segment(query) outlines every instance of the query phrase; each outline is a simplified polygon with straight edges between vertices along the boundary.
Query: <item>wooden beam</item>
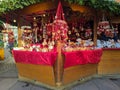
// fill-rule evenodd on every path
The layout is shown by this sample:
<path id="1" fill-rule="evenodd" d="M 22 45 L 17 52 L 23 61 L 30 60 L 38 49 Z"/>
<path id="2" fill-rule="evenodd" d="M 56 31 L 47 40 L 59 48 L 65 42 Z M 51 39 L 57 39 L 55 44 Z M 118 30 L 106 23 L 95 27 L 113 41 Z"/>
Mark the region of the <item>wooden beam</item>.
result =
<path id="1" fill-rule="evenodd" d="M 36 4 L 31 5 L 25 8 L 21 11 L 21 14 L 29 14 L 38 12 L 48 10 L 55 9 L 57 7 L 57 3 L 55 2 L 49 1 L 45 1 L 47 2 L 44 2 Z"/>
<path id="2" fill-rule="evenodd" d="M 86 13 L 87 12 L 88 13 L 89 12 L 93 14 L 92 12 L 94 12 L 94 9 L 86 6 L 81 6 L 77 4 L 70 4 L 69 6 L 71 7 L 73 11 L 80 11 L 82 13 Z"/>

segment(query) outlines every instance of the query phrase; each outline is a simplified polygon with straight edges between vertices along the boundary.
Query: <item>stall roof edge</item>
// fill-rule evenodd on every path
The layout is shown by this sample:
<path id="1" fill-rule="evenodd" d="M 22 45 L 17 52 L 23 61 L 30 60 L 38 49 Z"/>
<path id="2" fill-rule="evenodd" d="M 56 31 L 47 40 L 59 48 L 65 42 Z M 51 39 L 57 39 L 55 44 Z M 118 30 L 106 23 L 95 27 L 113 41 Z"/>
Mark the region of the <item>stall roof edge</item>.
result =
<path id="1" fill-rule="evenodd" d="M 73 4 L 75 3 L 79 5 L 84 5 L 92 7 L 96 9 L 99 9 L 97 8 L 101 9 L 105 9 L 117 14 L 118 14 L 118 11 L 120 14 L 120 0 L 60 0 L 62 1 L 69 2 L 67 3 Z M 35 4 L 48 1 L 49 0 L 0 0 L 0 14 L 1 14 L 12 11 L 19 9 L 22 9 L 33 4 Z M 56 2 L 56 0 L 52 0 L 50 1 Z"/>

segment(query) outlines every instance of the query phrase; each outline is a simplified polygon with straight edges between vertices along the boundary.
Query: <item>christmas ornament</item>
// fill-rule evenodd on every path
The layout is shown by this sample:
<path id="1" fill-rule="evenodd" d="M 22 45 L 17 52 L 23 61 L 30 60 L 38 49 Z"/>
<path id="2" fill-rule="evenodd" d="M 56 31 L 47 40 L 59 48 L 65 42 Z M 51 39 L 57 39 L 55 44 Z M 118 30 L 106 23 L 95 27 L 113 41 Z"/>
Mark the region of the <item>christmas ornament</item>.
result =
<path id="1" fill-rule="evenodd" d="M 59 2 L 56 14 L 55 19 L 53 22 L 53 26 L 52 31 L 53 33 L 52 36 L 53 34 L 52 38 L 56 39 L 54 40 L 59 40 L 66 41 L 68 37 L 67 36 L 68 26 L 66 21 L 65 20 L 63 11 L 62 7 L 61 2 Z"/>

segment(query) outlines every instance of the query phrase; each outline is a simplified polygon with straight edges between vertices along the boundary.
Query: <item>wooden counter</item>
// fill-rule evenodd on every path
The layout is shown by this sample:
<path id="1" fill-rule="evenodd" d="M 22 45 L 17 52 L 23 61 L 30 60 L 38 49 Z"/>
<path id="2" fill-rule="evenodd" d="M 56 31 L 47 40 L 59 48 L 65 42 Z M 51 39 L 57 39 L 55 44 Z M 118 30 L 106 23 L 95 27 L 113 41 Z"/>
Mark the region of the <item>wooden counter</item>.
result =
<path id="1" fill-rule="evenodd" d="M 50 86 L 54 86 L 54 87 L 58 86 L 56 80 L 58 79 L 55 76 L 55 74 L 54 67 L 42 65 L 34 65 L 30 64 L 16 63 L 17 68 L 18 70 L 18 74 L 19 80 L 20 80 L 24 81 L 29 82 L 28 80 L 32 81 L 35 85 L 36 82 L 39 82 L 45 85 L 45 84 Z M 62 76 L 63 77 L 62 79 L 62 83 L 60 84 L 61 86 L 66 85 L 81 79 L 87 77 L 91 76 L 91 77 L 97 74 L 97 68 L 98 64 L 87 64 L 85 65 L 79 65 L 71 67 L 64 69 L 64 72 Z"/>
<path id="2" fill-rule="evenodd" d="M 66 85 L 81 79 L 87 77 L 92 77 L 92 76 L 97 74 L 98 63 L 94 62 L 94 58 L 97 62 L 96 55 L 97 55 L 100 53 L 99 59 L 101 56 L 102 51 L 100 50 L 90 51 L 92 50 L 83 51 L 79 51 L 69 52 L 63 55 L 62 53 L 50 52 L 43 52 L 27 51 L 13 50 L 14 60 L 15 58 L 17 68 L 18 70 L 19 79 L 25 81 L 26 81 L 25 78 L 30 80 L 35 83 L 38 82 L 42 83 L 47 85 L 56 87 L 57 86 L 61 86 Z M 89 63 L 91 61 L 90 58 L 92 58 L 93 62 Z M 60 51 L 61 49 L 59 48 L 56 50 Z M 49 65 L 50 62 L 54 64 Z M 95 52 L 97 54 L 94 56 Z M 54 58 L 56 56 L 55 60 L 53 60 Z M 89 53 L 88 57 L 86 54 L 88 54 Z M 74 63 L 74 64 L 72 63 L 73 61 Z M 83 56 L 80 55 L 82 54 Z M 52 57 L 53 55 L 54 57 Z M 53 61 L 55 62 L 52 62 Z M 82 62 L 83 61 L 85 62 Z"/>
<path id="3" fill-rule="evenodd" d="M 120 74 L 120 49 L 114 48 L 116 49 L 112 48 L 110 49 L 103 49 L 103 55 L 102 55 L 100 63 L 98 65 L 98 74 L 102 75 L 113 74 Z"/>

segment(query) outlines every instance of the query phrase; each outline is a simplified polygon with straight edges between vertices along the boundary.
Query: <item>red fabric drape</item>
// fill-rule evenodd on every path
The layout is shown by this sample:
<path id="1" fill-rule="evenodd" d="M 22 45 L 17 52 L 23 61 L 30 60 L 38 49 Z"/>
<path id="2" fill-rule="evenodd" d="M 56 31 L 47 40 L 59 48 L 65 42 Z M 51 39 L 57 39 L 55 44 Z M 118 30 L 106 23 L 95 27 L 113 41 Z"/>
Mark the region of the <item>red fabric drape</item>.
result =
<path id="1" fill-rule="evenodd" d="M 81 51 L 83 50 L 79 51 L 67 52 L 63 52 L 63 53 L 65 57 L 65 62 L 64 66 L 65 68 L 77 65 L 81 65 L 88 64 L 88 63 L 95 64 L 100 62 L 100 59 L 102 55 L 102 49 L 98 49 L 96 50 L 85 50 Z"/>
<path id="2" fill-rule="evenodd" d="M 57 52 L 53 51 L 55 52 L 41 52 L 31 51 L 27 51 L 13 50 L 13 53 L 15 61 L 18 63 L 33 64 L 42 65 L 46 65 L 53 66 L 57 58 Z"/>

